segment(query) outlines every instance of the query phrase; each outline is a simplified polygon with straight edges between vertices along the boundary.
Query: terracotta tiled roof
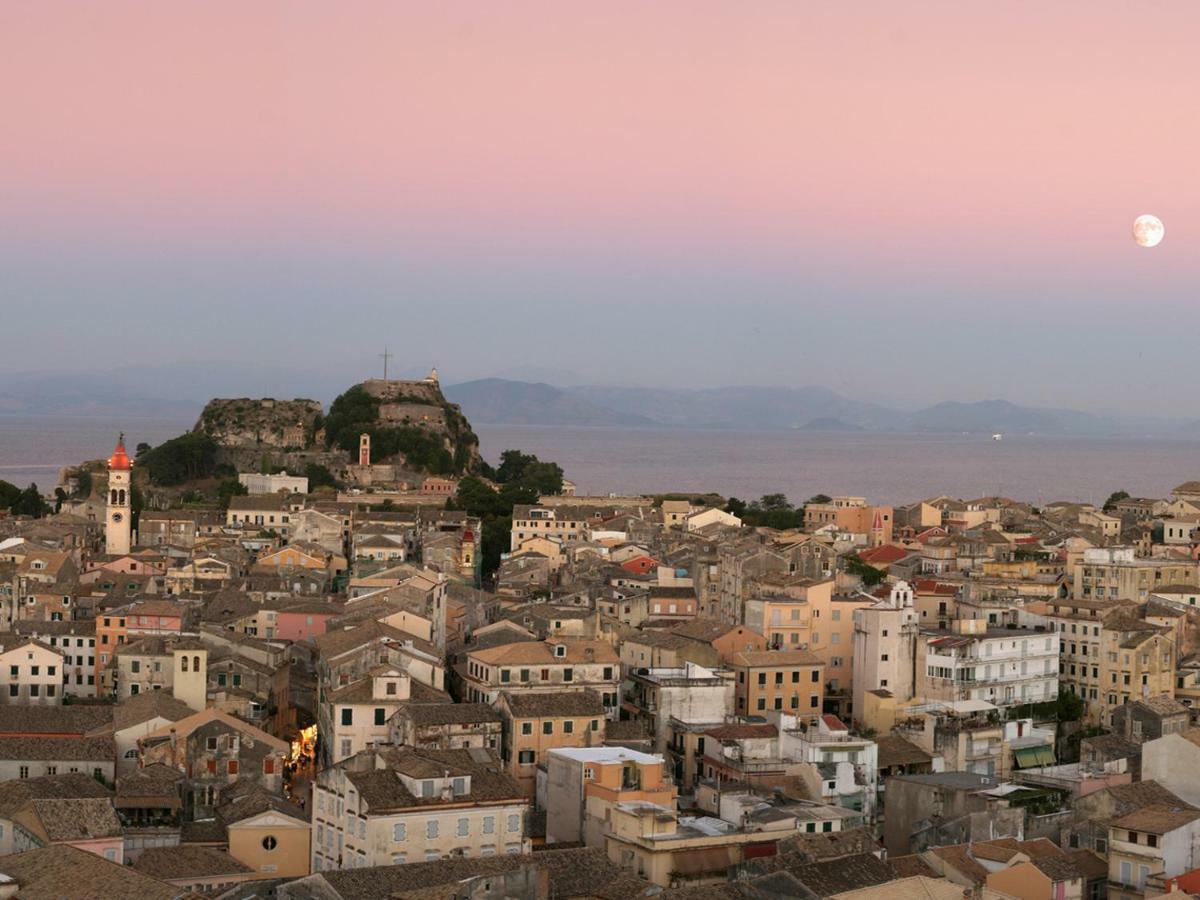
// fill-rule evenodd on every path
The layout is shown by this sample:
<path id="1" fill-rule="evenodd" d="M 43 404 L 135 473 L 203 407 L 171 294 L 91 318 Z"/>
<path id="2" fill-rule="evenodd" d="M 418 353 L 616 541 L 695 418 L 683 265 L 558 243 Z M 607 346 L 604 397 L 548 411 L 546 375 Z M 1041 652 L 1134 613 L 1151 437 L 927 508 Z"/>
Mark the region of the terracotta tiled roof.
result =
<path id="1" fill-rule="evenodd" d="M 1184 826 L 1200 818 L 1200 811 L 1189 807 L 1178 807 L 1159 805 L 1151 805 L 1135 811 L 1112 822 L 1113 827 L 1134 831 L 1164 834 Z"/>
<path id="2" fill-rule="evenodd" d="M 3 872 L 19 882 L 21 900 L 61 900 L 64 896 L 78 900 L 109 900 L 113 898 L 137 898 L 141 900 L 175 900 L 179 892 L 177 888 L 125 866 L 106 860 L 95 854 L 66 845 L 55 845 L 4 857 Z"/>
<path id="3" fill-rule="evenodd" d="M 730 740 L 760 738 L 776 738 L 779 732 L 774 724 L 731 724 L 723 725 L 705 731 L 704 735 L 721 740 Z"/>
<path id="4" fill-rule="evenodd" d="M 173 847 L 153 847 L 143 850 L 133 868 L 140 873 L 165 881 L 190 879 L 226 875 L 251 874 L 254 870 L 234 858 L 226 851 L 210 847 L 181 845 Z"/>
<path id="5" fill-rule="evenodd" d="M 804 650 L 767 650 L 763 651 L 742 651 L 734 654 L 731 658 L 731 664 L 735 666 L 756 667 L 814 666 L 824 665 L 823 661 L 814 653 Z"/>
<path id="6" fill-rule="evenodd" d="M 571 663 L 575 664 L 587 662 L 606 663 L 617 663 L 620 659 L 610 645 L 604 642 L 574 639 L 561 639 L 544 641 L 523 641 L 470 652 L 470 656 L 476 660 L 491 665 L 513 665 L 524 664 Z M 562 645 L 565 649 L 565 656 L 555 656 L 554 645 Z M 587 654 L 589 650 L 593 653 L 590 659 Z"/>
<path id="7" fill-rule="evenodd" d="M 548 692 L 515 691 L 501 693 L 514 718 L 595 717 L 603 716 L 604 710 L 599 694 L 589 689 Z"/>

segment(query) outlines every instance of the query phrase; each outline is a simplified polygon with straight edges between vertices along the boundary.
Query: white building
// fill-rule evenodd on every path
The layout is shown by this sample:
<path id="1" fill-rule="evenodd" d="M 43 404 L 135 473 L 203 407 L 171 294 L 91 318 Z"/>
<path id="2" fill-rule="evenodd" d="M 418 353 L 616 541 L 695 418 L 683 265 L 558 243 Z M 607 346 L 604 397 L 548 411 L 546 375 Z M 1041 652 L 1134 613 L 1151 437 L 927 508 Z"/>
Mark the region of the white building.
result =
<path id="1" fill-rule="evenodd" d="M 409 674 L 398 667 L 382 664 L 371 669 L 366 678 L 329 693 L 321 704 L 319 714 L 322 740 L 327 741 L 331 762 L 337 763 L 371 747 L 388 743 L 390 732 L 389 720 L 411 696 L 411 679 Z"/>
<path id="2" fill-rule="evenodd" d="M 625 702 L 637 709 L 636 716 L 649 724 L 655 741 L 654 750 L 665 752 L 672 733 L 671 719 L 684 723 L 721 723 L 734 712 L 735 683 L 732 671 L 714 670 L 687 661 L 682 668 L 651 668 L 635 667 L 628 676 L 632 684 Z"/>
<path id="3" fill-rule="evenodd" d="M 277 474 L 238 473 L 238 482 L 247 489 L 248 495 L 284 493 L 308 494 L 309 482 L 307 477 L 290 475 L 285 471 Z"/>
<path id="4" fill-rule="evenodd" d="M 26 639 L 6 649 L 0 648 L 0 703 L 9 704 L 49 706 L 62 704 L 65 659 L 62 652 L 37 640 Z"/>
<path id="5" fill-rule="evenodd" d="M 898 581 L 893 586 L 888 597 L 872 605 L 854 611 L 852 690 L 852 711 L 857 714 L 864 709 L 864 698 L 867 692 L 882 689 L 889 691 L 901 702 L 911 699 L 915 688 L 913 669 L 919 625 L 911 588 L 905 581 Z"/>
<path id="6" fill-rule="evenodd" d="M 778 713 L 778 724 L 781 759 L 807 763 L 814 767 L 819 780 L 821 802 L 861 812 L 869 819 L 874 816 L 878 786 L 878 747 L 874 741 L 851 735 L 846 725 L 832 715 L 800 717 Z"/>
<path id="7" fill-rule="evenodd" d="M 1054 631 L 1041 632 L 988 628 L 985 619 L 960 619 L 954 621 L 951 633 L 923 635 L 918 643 L 917 678 L 917 694 L 925 699 L 946 701 L 983 700 L 1000 707 L 1052 701 L 1058 697 L 1059 655 L 1059 634 Z"/>
<path id="8" fill-rule="evenodd" d="M 395 865 L 455 857 L 481 857 L 530 853 L 527 821 L 530 803 L 514 780 L 503 773 L 497 756 L 484 749 L 426 750 L 388 746 L 365 751 L 319 773 L 313 788 L 312 833 L 312 871 Z"/>

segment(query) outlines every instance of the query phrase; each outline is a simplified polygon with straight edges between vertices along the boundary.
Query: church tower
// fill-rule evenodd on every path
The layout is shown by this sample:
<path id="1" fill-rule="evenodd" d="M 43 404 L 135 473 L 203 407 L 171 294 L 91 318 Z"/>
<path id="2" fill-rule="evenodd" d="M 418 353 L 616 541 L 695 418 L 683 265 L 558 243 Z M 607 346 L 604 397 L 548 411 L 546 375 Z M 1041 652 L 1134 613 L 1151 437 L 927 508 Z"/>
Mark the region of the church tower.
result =
<path id="1" fill-rule="evenodd" d="M 108 463 L 108 491 L 106 509 L 105 553 L 112 555 L 121 555 L 129 553 L 131 548 L 131 463 L 124 446 L 122 433 Z"/>
<path id="2" fill-rule="evenodd" d="M 359 448 L 359 466 L 369 466 L 371 462 L 370 436 L 367 432 L 360 435 Z"/>

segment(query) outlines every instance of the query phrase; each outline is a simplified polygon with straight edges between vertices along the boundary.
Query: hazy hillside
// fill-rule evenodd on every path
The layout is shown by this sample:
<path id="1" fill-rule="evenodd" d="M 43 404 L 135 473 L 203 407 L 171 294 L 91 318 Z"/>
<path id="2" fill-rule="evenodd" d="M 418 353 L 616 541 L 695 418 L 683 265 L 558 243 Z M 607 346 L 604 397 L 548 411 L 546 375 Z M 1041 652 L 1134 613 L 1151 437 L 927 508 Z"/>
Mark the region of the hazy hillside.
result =
<path id="1" fill-rule="evenodd" d="M 671 426 L 746 429 L 798 428 L 814 420 L 837 420 L 859 428 L 878 430 L 898 427 L 903 416 L 882 406 L 852 400 L 823 387 L 813 386 L 786 388 L 737 386 L 696 390 L 673 390 L 590 386 L 567 389 L 570 395 L 629 414 L 638 415 Z"/>
<path id="2" fill-rule="evenodd" d="M 476 422 L 539 425 L 575 425 L 652 426 L 660 424 L 642 416 L 619 412 L 567 394 L 563 390 L 544 383 L 533 383 L 490 378 L 450 386 L 445 389 L 446 396 L 452 402 L 459 404 L 468 418 Z"/>

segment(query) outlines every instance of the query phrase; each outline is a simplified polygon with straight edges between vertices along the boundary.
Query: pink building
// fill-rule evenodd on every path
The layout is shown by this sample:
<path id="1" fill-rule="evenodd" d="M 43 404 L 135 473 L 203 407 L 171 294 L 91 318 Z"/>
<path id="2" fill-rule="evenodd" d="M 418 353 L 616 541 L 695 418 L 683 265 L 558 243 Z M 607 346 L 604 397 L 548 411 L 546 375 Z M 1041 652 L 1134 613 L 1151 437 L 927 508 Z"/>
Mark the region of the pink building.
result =
<path id="1" fill-rule="evenodd" d="M 275 630 L 275 639 L 299 642 L 325 634 L 328 620 L 338 614 L 338 610 L 322 603 L 321 604 L 302 605 L 277 612 Z"/>

